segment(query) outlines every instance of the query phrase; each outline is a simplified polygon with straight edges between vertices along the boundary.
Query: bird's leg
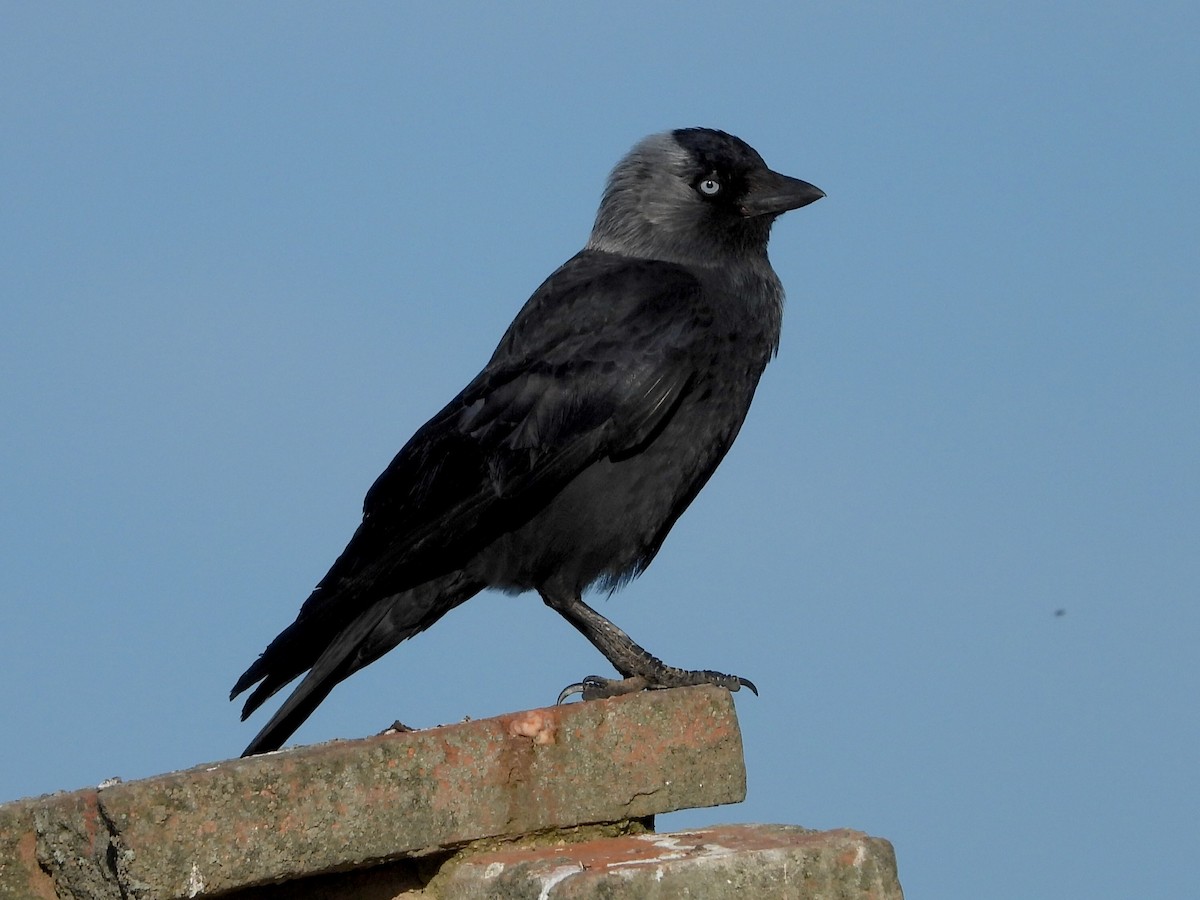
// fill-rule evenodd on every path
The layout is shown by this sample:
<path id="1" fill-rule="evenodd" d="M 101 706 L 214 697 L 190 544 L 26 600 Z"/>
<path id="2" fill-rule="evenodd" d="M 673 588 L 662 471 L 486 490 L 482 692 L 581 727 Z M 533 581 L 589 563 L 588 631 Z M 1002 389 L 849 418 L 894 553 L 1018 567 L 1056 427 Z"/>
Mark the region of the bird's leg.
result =
<path id="1" fill-rule="evenodd" d="M 667 665 L 636 643 L 623 631 L 576 596 L 557 597 L 543 592 L 543 601 L 563 616 L 602 653 L 624 678 L 610 679 L 594 675 L 587 676 L 579 683 L 570 685 L 561 692 L 558 699 L 559 704 L 574 694 L 581 694 L 584 700 L 598 699 L 646 690 L 705 684 L 713 684 L 735 692 L 744 686 L 757 695 L 757 688 L 748 679 L 709 670 L 686 670 Z"/>

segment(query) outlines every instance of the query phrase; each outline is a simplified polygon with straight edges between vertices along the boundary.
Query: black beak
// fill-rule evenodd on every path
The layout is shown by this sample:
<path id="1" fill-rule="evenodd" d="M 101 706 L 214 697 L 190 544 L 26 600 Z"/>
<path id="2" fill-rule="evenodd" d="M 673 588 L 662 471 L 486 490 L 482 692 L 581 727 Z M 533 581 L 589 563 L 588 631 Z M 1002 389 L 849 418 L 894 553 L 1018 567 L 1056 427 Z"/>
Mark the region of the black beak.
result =
<path id="1" fill-rule="evenodd" d="M 754 217 L 764 215 L 778 215 L 784 212 L 802 207 L 826 196 L 824 192 L 810 183 L 769 170 L 761 170 L 750 177 L 750 187 L 741 204 L 742 214 L 746 217 Z"/>

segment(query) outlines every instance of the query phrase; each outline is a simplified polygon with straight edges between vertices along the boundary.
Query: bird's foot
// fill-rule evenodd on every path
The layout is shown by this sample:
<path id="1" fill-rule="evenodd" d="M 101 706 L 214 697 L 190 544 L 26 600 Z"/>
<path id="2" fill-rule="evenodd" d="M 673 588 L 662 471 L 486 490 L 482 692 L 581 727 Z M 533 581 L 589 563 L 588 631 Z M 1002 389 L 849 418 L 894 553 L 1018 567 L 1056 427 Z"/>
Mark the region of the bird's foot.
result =
<path id="1" fill-rule="evenodd" d="M 621 679 L 612 679 L 594 675 L 587 676 L 580 682 L 569 685 L 560 692 L 556 704 L 562 704 L 573 695 L 580 695 L 583 701 L 609 698 L 643 691 L 704 684 L 712 684 L 735 692 L 745 687 L 757 696 L 758 691 L 755 685 L 748 679 L 709 670 L 685 670 L 664 666 L 662 671 L 647 675 L 634 675 Z"/>
<path id="2" fill-rule="evenodd" d="M 634 676 L 623 679 L 610 679 L 595 675 L 588 675 L 580 682 L 568 685 L 559 694 L 556 705 L 562 705 L 569 697 L 579 694 L 584 701 L 608 698 L 648 690 L 651 686 L 643 676 Z"/>
<path id="3" fill-rule="evenodd" d="M 558 698 L 558 704 L 577 693 L 585 700 L 599 699 L 647 690 L 710 684 L 735 692 L 745 687 L 757 695 L 757 687 L 747 679 L 709 670 L 686 670 L 667 665 L 635 642 L 623 631 L 589 606 L 578 595 L 542 593 L 543 601 L 562 615 L 594 645 L 623 677 L 617 680 L 593 675 L 563 689 Z"/>

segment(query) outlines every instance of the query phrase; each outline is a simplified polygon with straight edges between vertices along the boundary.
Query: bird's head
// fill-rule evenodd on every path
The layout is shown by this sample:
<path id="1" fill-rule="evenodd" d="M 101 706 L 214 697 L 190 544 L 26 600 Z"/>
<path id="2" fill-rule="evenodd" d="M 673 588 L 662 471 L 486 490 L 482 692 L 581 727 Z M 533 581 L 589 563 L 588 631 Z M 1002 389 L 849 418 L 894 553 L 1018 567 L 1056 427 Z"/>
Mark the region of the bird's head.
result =
<path id="1" fill-rule="evenodd" d="M 713 129 L 689 128 L 650 136 L 638 143 L 614 169 L 606 186 L 588 248 L 629 255 L 701 264 L 720 263 L 737 254 L 765 254 L 771 224 L 781 213 L 804 206 L 826 195 L 810 183 L 771 171 L 756 150 L 735 136 Z"/>

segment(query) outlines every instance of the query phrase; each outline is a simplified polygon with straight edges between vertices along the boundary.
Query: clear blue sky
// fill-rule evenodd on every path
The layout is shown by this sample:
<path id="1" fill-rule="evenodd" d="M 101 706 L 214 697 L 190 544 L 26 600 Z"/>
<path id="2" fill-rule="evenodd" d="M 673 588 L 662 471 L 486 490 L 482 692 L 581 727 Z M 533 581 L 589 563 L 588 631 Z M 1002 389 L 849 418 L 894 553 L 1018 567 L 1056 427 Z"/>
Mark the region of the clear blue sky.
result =
<path id="1" fill-rule="evenodd" d="M 742 135 L 778 169 L 821 185 L 829 197 L 779 221 L 771 255 L 790 295 L 783 341 L 738 443 L 645 576 L 600 607 L 666 661 L 746 674 L 763 696 L 738 695 L 750 777 L 744 805 L 663 817 L 661 828 L 746 820 L 861 829 L 893 840 L 911 898 L 1180 897 L 1193 890 L 1200 796 L 1200 177 L 1200 15 L 1190 3 L 591 4 L 9 4 L 0 27 L 0 370 L 3 491 L 0 800 L 155 773 L 236 755 L 265 719 L 240 724 L 226 695 L 234 679 L 292 616 L 357 524 L 362 494 L 402 442 L 476 372 L 529 292 L 586 239 L 606 172 L 634 141 L 652 131 L 703 124 Z M 397 718 L 419 727 L 549 703 L 564 684 L 604 667 L 597 653 L 534 597 L 482 596 L 339 688 L 297 736 L 303 742 L 373 733 Z"/>

